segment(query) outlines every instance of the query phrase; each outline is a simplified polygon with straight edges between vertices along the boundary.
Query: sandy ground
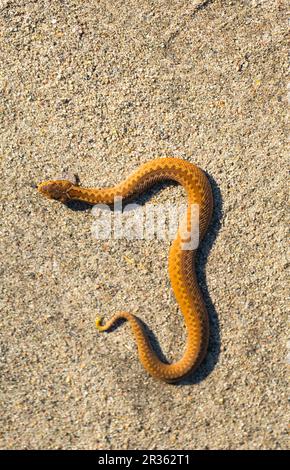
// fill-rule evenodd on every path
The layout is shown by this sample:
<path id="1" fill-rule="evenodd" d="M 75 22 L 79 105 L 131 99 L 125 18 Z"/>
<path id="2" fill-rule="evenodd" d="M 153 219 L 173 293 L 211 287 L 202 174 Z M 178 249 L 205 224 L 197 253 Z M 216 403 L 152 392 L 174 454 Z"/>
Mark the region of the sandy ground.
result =
<path id="1" fill-rule="evenodd" d="M 50 449 L 281 449 L 287 448 L 286 377 L 286 248 L 285 233 L 286 169 L 287 47 L 285 38 L 287 27 L 286 2 L 278 0 L 236 1 L 131 0 L 13 1 L 0 1 L 1 181 L 1 242 L 2 246 L 1 293 L 1 448 Z M 125 324 L 110 334 L 98 334 L 93 323 L 98 310 L 108 316 L 121 308 L 138 314 L 152 329 L 166 357 L 173 361 L 182 355 L 186 333 L 166 275 L 169 240 L 97 240 L 90 232 L 95 218 L 90 209 L 79 207 L 70 208 L 41 198 L 32 184 L 69 172 L 78 174 L 83 185 L 114 185 L 144 162 L 157 156 L 177 156 L 200 165 L 209 175 L 216 201 L 213 222 L 199 254 L 198 275 L 210 316 L 211 338 L 207 359 L 193 377 L 177 386 L 160 383 L 148 376 L 138 361 L 129 326 Z M 153 203 L 185 201 L 183 191 L 179 187 L 167 186 L 151 195 Z"/>

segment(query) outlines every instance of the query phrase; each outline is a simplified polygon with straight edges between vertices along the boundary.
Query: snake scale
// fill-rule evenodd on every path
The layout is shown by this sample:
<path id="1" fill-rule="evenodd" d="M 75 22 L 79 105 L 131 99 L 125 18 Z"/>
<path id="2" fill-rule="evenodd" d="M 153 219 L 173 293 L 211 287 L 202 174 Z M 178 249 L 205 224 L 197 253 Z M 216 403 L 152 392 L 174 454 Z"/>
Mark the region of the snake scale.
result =
<path id="1" fill-rule="evenodd" d="M 207 350 L 209 334 L 208 314 L 198 285 L 195 270 L 196 248 L 185 248 L 179 231 L 171 245 L 169 255 L 169 274 L 171 285 L 183 316 L 187 329 L 187 338 L 185 351 L 181 359 L 172 364 L 163 363 L 152 348 L 140 320 L 135 316 L 127 312 L 119 312 L 103 325 L 99 317 L 96 321 L 96 325 L 99 331 L 108 331 L 119 318 L 129 320 L 138 348 L 139 359 L 149 374 L 158 379 L 168 382 L 174 382 L 184 377 L 196 369 L 204 358 Z M 160 180 L 174 180 L 183 186 L 187 194 L 187 207 L 185 224 L 189 233 L 193 230 L 190 208 L 192 204 L 199 204 L 199 241 L 203 238 L 209 224 L 211 217 L 213 205 L 212 191 L 208 180 L 204 172 L 194 164 L 178 158 L 158 158 L 142 165 L 125 180 L 113 187 L 97 188 L 84 188 L 67 180 L 51 180 L 40 183 L 37 188 L 42 195 L 65 203 L 71 200 L 79 200 L 93 205 L 99 203 L 112 204 L 116 196 L 126 199 L 138 195 Z"/>

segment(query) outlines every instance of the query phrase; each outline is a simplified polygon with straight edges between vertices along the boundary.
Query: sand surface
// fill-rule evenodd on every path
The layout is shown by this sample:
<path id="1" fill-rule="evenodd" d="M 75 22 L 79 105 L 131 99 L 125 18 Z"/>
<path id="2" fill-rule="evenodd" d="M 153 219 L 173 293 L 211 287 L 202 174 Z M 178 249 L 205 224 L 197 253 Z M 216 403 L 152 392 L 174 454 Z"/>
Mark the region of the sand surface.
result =
<path id="1" fill-rule="evenodd" d="M 286 183 L 287 35 L 287 2 L 278 0 L 210 1 L 157 0 L 13 1 L 0 1 L 0 89 L 1 221 L 1 449 L 285 449 L 287 445 L 287 416 L 286 253 L 285 226 Z M 182 355 L 186 337 L 183 322 L 170 288 L 167 273 L 169 240 L 96 240 L 91 231 L 95 219 L 90 209 L 72 208 L 42 198 L 32 185 L 42 180 L 56 178 L 66 172 L 78 175 L 85 186 L 114 185 L 143 163 L 158 156 L 177 156 L 199 165 L 208 173 L 214 193 L 215 207 L 213 221 L 198 257 L 198 277 L 210 316 L 211 338 L 206 360 L 194 376 L 177 386 L 160 383 L 148 376 L 137 359 L 136 347 L 128 325 L 123 325 L 110 334 L 98 334 L 93 323 L 98 311 L 107 316 L 123 308 L 139 315 L 153 331 L 167 359 L 175 360 Z M 182 188 L 167 185 L 151 194 L 151 203 L 185 202 Z"/>

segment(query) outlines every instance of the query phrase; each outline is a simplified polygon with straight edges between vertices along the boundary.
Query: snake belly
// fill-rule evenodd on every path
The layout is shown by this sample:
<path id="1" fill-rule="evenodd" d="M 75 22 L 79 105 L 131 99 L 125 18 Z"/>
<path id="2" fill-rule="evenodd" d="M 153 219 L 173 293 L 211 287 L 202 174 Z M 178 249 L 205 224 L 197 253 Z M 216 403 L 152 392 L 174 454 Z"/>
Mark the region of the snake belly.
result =
<path id="1" fill-rule="evenodd" d="M 197 247 L 185 245 L 180 230 L 171 245 L 169 253 L 169 275 L 172 288 L 184 319 L 187 330 L 187 339 L 184 354 L 177 362 L 170 364 L 161 361 L 153 349 L 138 317 L 128 312 L 119 312 L 103 325 L 99 317 L 96 321 L 96 325 L 99 331 L 108 331 L 119 318 L 126 319 L 130 323 L 138 348 L 139 359 L 148 373 L 155 378 L 168 382 L 174 382 L 184 377 L 195 370 L 204 358 L 207 350 L 209 334 L 209 326 L 207 310 L 198 285 L 195 269 L 195 260 Z M 57 199 L 64 203 L 70 200 L 79 200 L 93 205 L 98 203 L 113 204 L 115 197 L 130 198 L 138 195 L 157 182 L 163 180 L 174 180 L 184 187 L 187 194 L 187 211 L 183 222 L 188 234 L 193 233 L 194 229 L 191 214 L 192 204 L 199 208 L 199 242 L 205 234 L 211 218 L 213 204 L 212 191 L 208 180 L 204 172 L 194 164 L 177 158 L 159 158 L 148 162 L 142 165 L 125 180 L 113 187 L 99 188 L 84 188 L 65 180 L 51 180 L 38 184 L 38 191 L 50 199 Z"/>

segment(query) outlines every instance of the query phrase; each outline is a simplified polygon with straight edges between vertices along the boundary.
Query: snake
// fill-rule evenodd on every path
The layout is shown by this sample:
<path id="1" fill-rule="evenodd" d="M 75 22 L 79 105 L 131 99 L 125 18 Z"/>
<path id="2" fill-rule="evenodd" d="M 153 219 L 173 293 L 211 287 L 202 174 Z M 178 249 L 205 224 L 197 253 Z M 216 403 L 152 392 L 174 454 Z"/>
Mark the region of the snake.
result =
<path id="1" fill-rule="evenodd" d="M 164 382 L 173 383 L 183 379 L 194 372 L 205 358 L 207 352 L 209 339 L 209 319 L 207 309 L 198 282 L 196 272 L 196 255 L 202 239 L 207 231 L 211 219 L 213 208 L 213 197 L 210 182 L 204 171 L 195 164 L 181 158 L 169 157 L 164 157 L 150 160 L 143 164 L 120 183 L 110 187 L 85 188 L 78 183 L 63 179 L 45 181 L 38 184 L 37 189 L 44 196 L 50 199 L 57 200 L 65 204 L 72 200 L 82 201 L 90 205 L 101 204 L 112 205 L 116 197 L 126 200 L 138 196 L 143 193 L 156 183 L 165 180 L 173 180 L 182 186 L 186 191 L 187 203 L 183 221 L 179 225 L 179 229 L 182 223 L 186 230 L 186 237 L 180 229 L 169 247 L 168 267 L 170 283 L 186 326 L 187 334 L 185 350 L 181 358 L 172 364 L 160 359 L 152 346 L 142 321 L 135 315 L 125 311 L 118 312 L 109 320 L 103 324 L 102 317 L 98 316 L 96 320 L 96 327 L 101 332 L 111 330 L 113 326 L 120 319 L 127 320 L 131 327 L 137 346 L 139 359 L 146 370 L 151 376 Z M 198 231 L 198 244 L 185 243 L 194 230 Z M 198 219 L 192 217 L 192 206 L 198 207 Z"/>

